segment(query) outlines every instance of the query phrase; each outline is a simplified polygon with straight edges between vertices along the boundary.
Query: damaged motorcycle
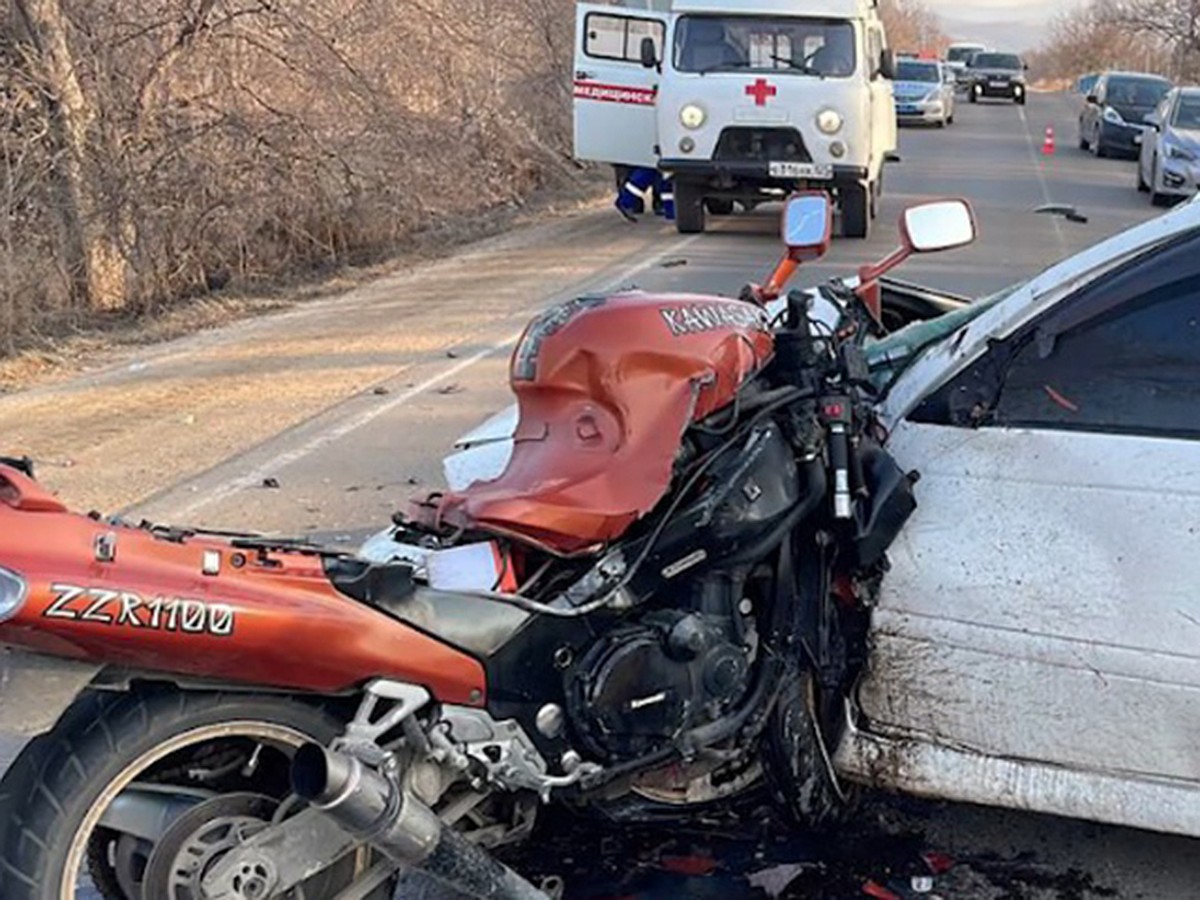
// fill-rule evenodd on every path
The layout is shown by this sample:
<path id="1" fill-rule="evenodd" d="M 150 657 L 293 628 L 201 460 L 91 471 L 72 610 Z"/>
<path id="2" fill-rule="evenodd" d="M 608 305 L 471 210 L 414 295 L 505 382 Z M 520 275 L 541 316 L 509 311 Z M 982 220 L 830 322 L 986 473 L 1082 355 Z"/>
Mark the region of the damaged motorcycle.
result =
<path id="1" fill-rule="evenodd" d="M 3 718 L 31 737 L 0 784 L 0 894 L 7 900 L 262 900 L 266 898 L 384 898 L 412 871 L 470 897 L 540 897 L 546 895 L 490 854 L 527 838 L 546 803 L 625 822 L 689 817 L 757 790 L 804 828 L 835 818 L 845 799 L 831 760 L 845 721 L 844 702 L 864 663 L 870 614 L 891 544 L 915 509 L 916 474 L 902 469 L 887 452 L 864 343 L 884 331 L 880 278 L 911 255 L 963 246 L 975 238 L 974 216 L 962 200 L 923 204 L 904 213 L 902 248 L 855 279 L 784 295 L 797 266 L 826 252 L 833 226 L 830 198 L 815 192 L 790 199 L 782 223 L 787 255 L 765 286 L 749 286 L 740 299 L 631 293 L 578 298 L 535 319 L 512 355 L 511 380 L 519 411 L 512 440 L 498 469 L 420 503 L 390 531 L 390 558 L 379 562 L 298 542 L 133 523 L 75 514 L 37 484 L 25 460 L 0 464 L 0 642 L 20 649 L 4 656 Z"/>

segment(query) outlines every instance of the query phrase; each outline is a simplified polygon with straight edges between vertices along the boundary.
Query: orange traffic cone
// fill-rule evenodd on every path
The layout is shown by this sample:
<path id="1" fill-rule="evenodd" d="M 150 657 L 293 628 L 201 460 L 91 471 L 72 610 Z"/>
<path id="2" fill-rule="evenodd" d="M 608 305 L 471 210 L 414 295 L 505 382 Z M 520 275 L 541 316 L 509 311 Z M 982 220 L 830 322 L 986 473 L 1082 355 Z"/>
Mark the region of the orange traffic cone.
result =
<path id="1" fill-rule="evenodd" d="M 1055 135 L 1053 126 L 1047 126 L 1045 133 L 1044 143 L 1042 149 L 1043 155 L 1048 156 L 1054 155 L 1056 151 Z"/>

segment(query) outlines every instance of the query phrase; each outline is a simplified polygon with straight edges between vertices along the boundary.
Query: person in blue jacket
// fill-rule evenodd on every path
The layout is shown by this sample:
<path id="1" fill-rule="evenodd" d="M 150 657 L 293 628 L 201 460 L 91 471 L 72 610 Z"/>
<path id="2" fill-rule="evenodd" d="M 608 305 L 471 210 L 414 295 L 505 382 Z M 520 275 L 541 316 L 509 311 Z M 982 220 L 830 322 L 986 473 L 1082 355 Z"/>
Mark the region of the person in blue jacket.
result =
<path id="1" fill-rule="evenodd" d="M 630 222 L 636 222 L 638 216 L 652 210 L 669 221 L 674 221 L 675 215 L 674 189 L 672 182 L 656 169 L 641 167 L 617 167 L 618 194 L 615 206 L 619 213 Z"/>

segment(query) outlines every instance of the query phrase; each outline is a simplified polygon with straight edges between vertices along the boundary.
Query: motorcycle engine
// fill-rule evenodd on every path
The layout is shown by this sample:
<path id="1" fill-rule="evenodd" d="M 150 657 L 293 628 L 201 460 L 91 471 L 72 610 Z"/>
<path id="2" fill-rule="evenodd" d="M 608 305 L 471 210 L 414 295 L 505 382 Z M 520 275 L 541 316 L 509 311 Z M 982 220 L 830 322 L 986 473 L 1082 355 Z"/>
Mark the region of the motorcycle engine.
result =
<path id="1" fill-rule="evenodd" d="M 570 719 L 579 742 L 595 757 L 609 763 L 638 759 L 670 745 L 682 733 L 715 721 L 728 714 L 745 695 L 757 645 L 754 605 L 747 602 L 747 575 L 758 561 L 752 558 L 764 537 L 774 533 L 800 501 L 802 491 L 793 449 L 779 427 L 772 423 L 757 428 L 716 460 L 708 486 L 666 526 L 643 567 L 630 584 L 640 611 L 596 640 L 567 674 L 566 689 Z"/>
<path id="2" fill-rule="evenodd" d="M 749 670 L 749 658 L 745 646 L 736 642 L 721 619 L 695 612 L 665 611 L 647 615 L 641 623 L 610 632 L 595 643 L 568 681 L 568 697 L 577 734 L 590 753 L 610 763 L 638 758 L 661 748 L 682 731 L 719 719 L 744 693 Z"/>

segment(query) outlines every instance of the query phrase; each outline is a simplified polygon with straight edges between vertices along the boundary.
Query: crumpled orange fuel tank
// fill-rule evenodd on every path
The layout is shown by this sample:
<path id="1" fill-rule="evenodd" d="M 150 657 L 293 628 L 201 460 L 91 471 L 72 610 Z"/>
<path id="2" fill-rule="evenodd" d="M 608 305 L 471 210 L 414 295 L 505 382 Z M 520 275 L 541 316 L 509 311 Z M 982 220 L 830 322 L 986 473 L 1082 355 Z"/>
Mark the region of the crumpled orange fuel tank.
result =
<path id="1" fill-rule="evenodd" d="M 606 297 L 584 297 L 551 310 L 531 323 L 513 356 L 510 381 L 519 401 L 520 417 L 512 459 L 502 477 L 441 498 L 437 516 L 443 523 L 511 534 L 557 553 L 576 555 L 615 539 L 655 507 L 667 492 L 684 431 L 692 424 L 732 404 L 740 388 L 772 358 L 774 343 L 765 312 L 756 305 L 727 299 L 688 295 L 652 295 L 638 292 Z"/>

